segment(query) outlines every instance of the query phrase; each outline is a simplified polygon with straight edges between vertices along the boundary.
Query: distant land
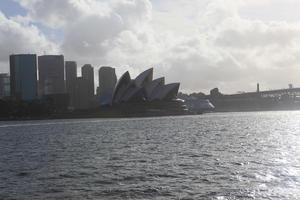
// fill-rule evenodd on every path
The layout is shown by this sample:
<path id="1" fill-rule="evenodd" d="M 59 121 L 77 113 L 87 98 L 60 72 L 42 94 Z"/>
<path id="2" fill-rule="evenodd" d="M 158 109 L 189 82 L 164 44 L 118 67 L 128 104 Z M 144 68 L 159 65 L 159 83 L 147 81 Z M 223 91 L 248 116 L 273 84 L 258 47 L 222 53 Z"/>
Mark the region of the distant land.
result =
<path id="1" fill-rule="evenodd" d="M 179 93 L 178 96 L 179 98 L 184 99 L 190 111 L 197 112 L 203 112 L 203 110 L 219 112 L 232 112 L 255 111 L 264 111 L 287 110 L 300 110 L 300 88 L 293 88 L 291 84 L 289 87 L 290 88 L 273 90 L 264 91 L 260 91 L 259 84 L 257 84 L 257 88 L 255 92 L 248 92 L 237 94 L 231 94 L 227 95 L 220 92 L 218 88 L 215 88 L 211 90 L 209 95 L 205 95 L 204 93 L 195 93 L 189 94 Z M 214 108 L 203 107 L 203 104 L 198 104 L 205 99 L 209 100 L 209 102 L 213 104 Z"/>

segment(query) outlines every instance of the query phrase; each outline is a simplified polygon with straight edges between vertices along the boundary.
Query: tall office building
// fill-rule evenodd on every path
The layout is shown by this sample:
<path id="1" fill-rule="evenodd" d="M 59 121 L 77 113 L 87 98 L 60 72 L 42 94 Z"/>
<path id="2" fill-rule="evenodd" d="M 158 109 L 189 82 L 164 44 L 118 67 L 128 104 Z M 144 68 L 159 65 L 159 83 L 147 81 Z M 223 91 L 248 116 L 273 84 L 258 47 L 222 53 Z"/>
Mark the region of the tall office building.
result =
<path id="1" fill-rule="evenodd" d="M 76 88 L 77 70 L 77 63 L 74 61 L 66 61 L 65 63 L 66 81 L 66 91 L 69 95 L 70 99 L 70 104 L 68 104 L 72 107 L 74 107 L 74 104 L 76 96 L 75 94 L 76 92 Z"/>
<path id="2" fill-rule="evenodd" d="M 6 97 L 10 96 L 10 76 L 7 74 L 0 74 L 0 98 Z"/>
<path id="3" fill-rule="evenodd" d="M 39 81 L 39 92 L 41 96 L 45 95 L 56 94 L 60 94 L 65 93 L 64 69 L 64 56 L 62 55 L 44 55 L 38 57 Z"/>
<path id="4" fill-rule="evenodd" d="M 75 82 L 75 91 L 74 96 L 75 94 L 74 103 L 74 108 L 77 109 L 87 109 L 92 107 L 93 105 L 94 91 L 94 71 L 93 67 L 89 64 L 85 64 L 81 69 L 82 75 L 81 77 L 77 77 Z"/>
<path id="5" fill-rule="evenodd" d="M 34 54 L 21 54 L 17 55 L 10 55 L 10 76 L 11 92 L 11 96 L 16 99 L 21 100 L 32 100 L 37 98 L 37 74 L 36 55 Z"/>
<path id="6" fill-rule="evenodd" d="M 81 68 L 82 72 L 82 77 L 86 82 L 87 80 L 87 88 L 86 88 L 88 91 L 88 97 L 89 99 L 93 98 L 94 94 L 94 71 L 93 67 L 89 64 L 86 64 Z"/>
<path id="7" fill-rule="evenodd" d="M 116 84 L 117 80 L 116 73 L 115 74 L 115 69 L 111 67 L 107 66 L 104 66 L 99 69 L 99 95 L 103 94 L 103 92 L 114 88 Z"/>
<path id="8" fill-rule="evenodd" d="M 77 77 L 76 80 L 75 87 L 75 91 L 74 108 L 77 109 L 88 109 L 90 106 L 90 99 L 87 97 L 90 95 L 88 89 L 87 91 L 88 86 L 88 82 L 82 77 Z"/>

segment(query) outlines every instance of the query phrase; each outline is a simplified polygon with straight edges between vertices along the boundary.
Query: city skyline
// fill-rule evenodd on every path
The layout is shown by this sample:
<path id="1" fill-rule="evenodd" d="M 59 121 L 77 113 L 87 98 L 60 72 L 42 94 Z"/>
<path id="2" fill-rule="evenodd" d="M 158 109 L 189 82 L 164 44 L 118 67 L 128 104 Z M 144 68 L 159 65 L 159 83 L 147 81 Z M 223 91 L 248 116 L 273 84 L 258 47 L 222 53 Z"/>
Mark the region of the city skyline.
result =
<path id="1" fill-rule="evenodd" d="M 9 72 L 8 57 L 11 53 L 59 54 L 65 55 L 65 60 L 76 60 L 79 67 L 88 62 L 96 67 L 95 72 L 102 66 L 114 66 L 118 77 L 128 68 L 131 74 L 136 75 L 140 72 L 150 67 L 155 67 L 157 77 L 168 74 L 168 82 L 178 81 L 182 83 L 181 92 L 203 92 L 208 93 L 211 88 L 218 87 L 226 93 L 235 93 L 240 90 L 249 91 L 255 91 L 257 82 L 261 83 L 262 90 L 278 88 L 287 88 L 290 83 L 296 87 L 300 85 L 298 77 L 300 73 L 299 61 L 300 21 L 300 2 L 295 0 L 254 1 L 244 0 L 206 0 L 200 1 L 192 0 L 188 2 L 180 0 L 170 1 L 171 0 L 159 1 L 155 0 L 113 1 L 88 0 L 82 1 L 54 1 L 2 0 L 0 4 L 0 73 Z"/>
<path id="2" fill-rule="evenodd" d="M 46 55 L 38 56 L 35 54 L 12 54 L 10 57 L 10 75 L 0 73 L 0 99 L 4 102 L 28 102 L 43 102 L 49 105 L 51 104 L 56 105 L 51 108 L 71 111 L 78 110 L 86 110 L 103 106 L 113 106 L 125 103 L 125 104 L 136 103 L 151 105 L 151 103 L 162 106 L 167 107 L 166 104 L 174 105 L 181 110 L 185 112 L 186 108 L 183 104 L 183 100 L 177 100 L 180 83 L 173 83 L 165 84 L 164 77 L 153 80 L 153 67 L 142 72 L 135 78 L 131 77 L 127 70 L 118 80 L 114 70 L 116 69 L 109 66 L 103 66 L 98 70 L 99 80 L 99 85 L 95 87 L 94 68 L 91 64 L 84 64 L 81 68 L 81 76 L 77 76 L 77 65 L 76 61 L 65 61 L 63 55 Z"/>

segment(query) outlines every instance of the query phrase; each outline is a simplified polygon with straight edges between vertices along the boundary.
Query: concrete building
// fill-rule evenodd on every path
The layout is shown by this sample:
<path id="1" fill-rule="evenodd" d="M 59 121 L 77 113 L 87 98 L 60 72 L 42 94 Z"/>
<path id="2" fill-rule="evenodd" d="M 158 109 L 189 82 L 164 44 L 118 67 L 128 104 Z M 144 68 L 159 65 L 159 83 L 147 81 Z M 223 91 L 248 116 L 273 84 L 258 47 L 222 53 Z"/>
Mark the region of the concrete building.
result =
<path id="1" fill-rule="evenodd" d="M 82 74 L 82 78 L 87 82 L 86 85 L 87 83 L 87 87 L 86 89 L 88 93 L 88 97 L 90 101 L 94 96 L 94 68 L 89 64 L 85 64 L 81 69 Z"/>
<path id="2" fill-rule="evenodd" d="M 44 96 L 42 95 L 61 94 L 65 93 L 64 69 L 64 56 L 62 55 L 44 55 L 38 57 L 39 80 L 39 95 Z"/>
<path id="3" fill-rule="evenodd" d="M 116 73 L 115 74 L 115 69 L 111 67 L 107 66 L 104 66 L 99 69 L 99 95 L 103 94 L 105 92 L 114 88 L 116 84 L 117 80 Z"/>
<path id="4" fill-rule="evenodd" d="M 2 98 L 10 96 L 10 76 L 7 74 L 0 74 L 0 98 Z"/>
<path id="5" fill-rule="evenodd" d="M 37 98 L 37 68 L 36 55 L 34 54 L 19 54 L 17 55 L 10 55 L 10 74 L 11 94 L 12 98 L 20 100 L 33 100 Z"/>
<path id="6" fill-rule="evenodd" d="M 90 106 L 90 99 L 87 97 L 90 95 L 88 89 L 87 91 L 88 86 L 88 82 L 82 77 L 78 77 L 77 79 L 76 77 L 75 91 L 74 108 L 77 109 L 88 109 Z"/>
<path id="7" fill-rule="evenodd" d="M 93 106 L 94 94 L 94 71 L 93 67 L 89 64 L 85 64 L 81 69 L 82 76 L 81 77 L 77 77 L 75 83 L 74 102 L 74 108 L 77 109 L 88 109 L 92 107 Z"/>
<path id="8" fill-rule="evenodd" d="M 77 63 L 74 61 L 66 61 L 65 63 L 66 81 L 66 93 L 68 93 L 70 100 L 69 105 L 70 107 L 74 107 L 74 104 L 76 96 L 76 88 L 77 70 Z"/>

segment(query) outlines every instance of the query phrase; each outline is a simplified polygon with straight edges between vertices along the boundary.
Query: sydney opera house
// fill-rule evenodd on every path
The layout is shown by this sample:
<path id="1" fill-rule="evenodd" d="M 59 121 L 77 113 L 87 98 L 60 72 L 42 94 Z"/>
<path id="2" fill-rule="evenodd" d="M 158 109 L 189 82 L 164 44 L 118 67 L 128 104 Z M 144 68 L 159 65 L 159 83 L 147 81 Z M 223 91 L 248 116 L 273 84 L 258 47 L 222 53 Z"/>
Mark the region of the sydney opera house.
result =
<path id="1" fill-rule="evenodd" d="M 123 74 L 120 78 L 116 84 L 114 88 L 111 88 L 106 91 L 104 91 L 100 98 L 101 105 L 109 105 L 107 104 L 113 105 L 121 103 L 136 102 L 143 102 L 164 101 L 168 101 L 176 99 L 180 84 L 179 83 L 165 84 L 165 80 L 164 77 L 153 80 L 153 67 L 139 74 L 135 79 L 131 79 L 130 75 L 128 71 Z"/>
<path id="2" fill-rule="evenodd" d="M 171 111 L 184 111 L 186 108 L 182 100 L 177 99 L 177 94 L 179 89 L 180 83 L 165 84 L 165 78 L 163 77 L 153 80 L 153 68 L 151 68 L 138 75 L 135 79 L 131 79 L 131 77 L 128 71 L 123 74 L 119 79 L 113 88 L 108 89 L 100 94 L 100 104 L 103 105 L 119 106 L 120 105 L 132 105 L 134 106 L 128 109 L 140 109 L 142 113 L 142 111 Z"/>

